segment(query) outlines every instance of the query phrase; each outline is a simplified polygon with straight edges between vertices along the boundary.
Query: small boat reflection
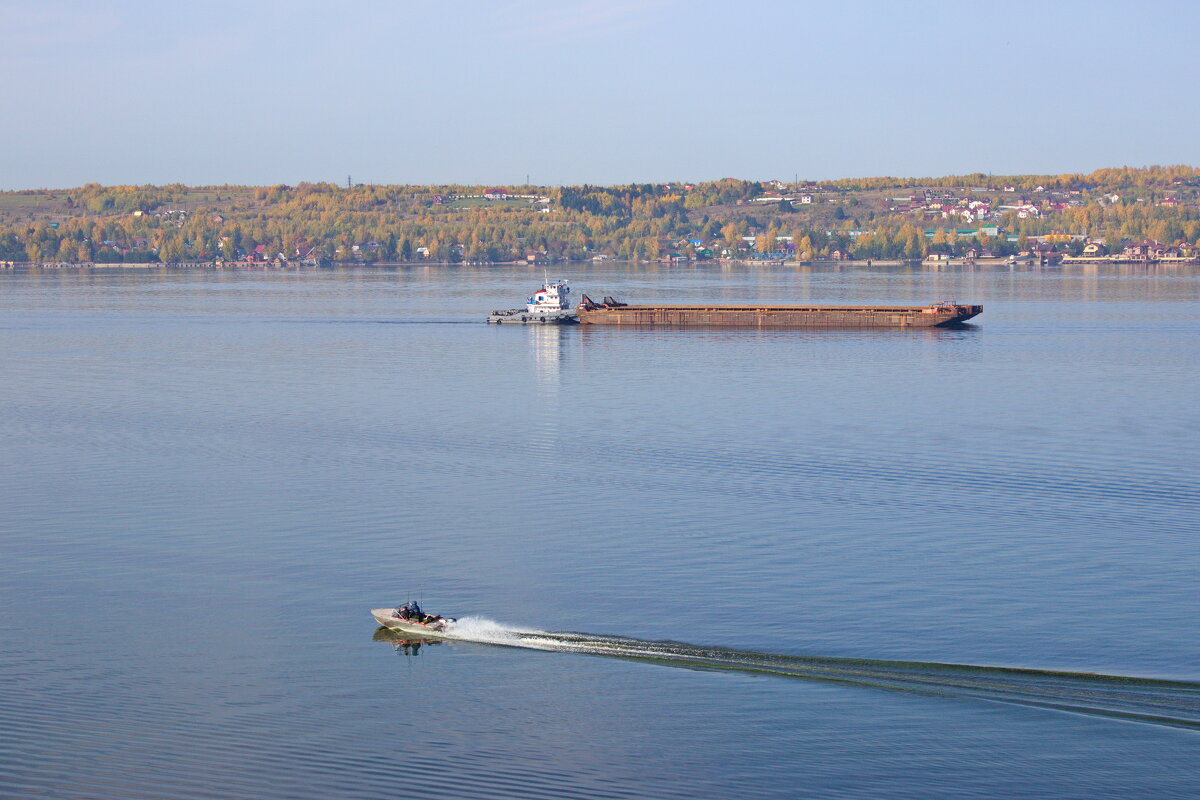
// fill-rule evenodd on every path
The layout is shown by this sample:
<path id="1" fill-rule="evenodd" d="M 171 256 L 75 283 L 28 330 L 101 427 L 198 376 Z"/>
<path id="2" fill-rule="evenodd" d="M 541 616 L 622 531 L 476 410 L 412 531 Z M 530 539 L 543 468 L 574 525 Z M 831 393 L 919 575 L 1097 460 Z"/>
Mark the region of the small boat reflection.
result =
<path id="1" fill-rule="evenodd" d="M 438 645 L 445 644 L 445 641 L 432 638 L 421 638 L 392 630 L 381 625 L 373 634 L 373 641 L 386 642 L 392 645 L 397 654 L 402 654 L 408 656 L 419 656 L 422 645 Z"/>

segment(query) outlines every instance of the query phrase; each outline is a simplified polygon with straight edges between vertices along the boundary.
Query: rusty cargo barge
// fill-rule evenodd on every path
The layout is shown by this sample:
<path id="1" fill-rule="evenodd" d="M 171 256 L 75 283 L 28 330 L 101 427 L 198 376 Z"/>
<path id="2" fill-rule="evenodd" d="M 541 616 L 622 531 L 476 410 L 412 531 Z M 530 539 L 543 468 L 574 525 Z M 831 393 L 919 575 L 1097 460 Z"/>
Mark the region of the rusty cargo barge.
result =
<path id="1" fill-rule="evenodd" d="M 925 328 L 957 325 L 982 313 L 983 306 L 941 302 L 923 306 L 879 305 L 847 305 L 843 306 L 758 304 L 750 305 L 630 305 L 617 302 L 608 297 L 598 303 L 584 295 L 576 310 L 579 323 L 636 327 L 647 326 L 706 326 L 772 328 Z"/>

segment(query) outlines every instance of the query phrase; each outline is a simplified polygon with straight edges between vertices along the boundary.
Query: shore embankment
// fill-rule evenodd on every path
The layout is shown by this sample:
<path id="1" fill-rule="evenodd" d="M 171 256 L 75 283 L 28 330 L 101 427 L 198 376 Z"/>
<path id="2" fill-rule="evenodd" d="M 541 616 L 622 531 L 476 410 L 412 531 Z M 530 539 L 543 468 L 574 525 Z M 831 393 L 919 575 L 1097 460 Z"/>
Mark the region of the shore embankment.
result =
<path id="1" fill-rule="evenodd" d="M 0 269 L 14 270 L 19 269 L 37 269 L 42 270 L 65 269 L 156 269 L 160 268 L 201 269 L 215 268 L 223 265 L 213 262 L 96 262 L 9 262 L 0 262 Z"/>
<path id="2" fill-rule="evenodd" d="M 0 261 L 0 271 L 33 270 L 152 270 L 156 269 L 183 270 L 284 270 L 288 269 L 434 267 L 484 266 L 493 267 L 520 266 L 540 266 L 519 261 L 510 262 L 440 261 L 422 260 L 403 262 L 359 262 L 355 261 L 309 262 L 184 261 L 178 262 L 36 262 Z M 719 264 L 723 266 L 788 268 L 797 269 L 818 267 L 827 269 L 831 268 L 918 267 L 926 270 L 953 267 L 1027 266 L 1037 264 L 1037 259 L 996 257 L 971 259 L 957 258 L 933 260 L 895 259 L 792 260 L 730 259 L 673 262 L 653 260 L 623 262 L 647 265 L 662 264 L 688 265 Z M 1197 259 L 1166 258 L 1147 261 L 1115 257 L 1087 258 L 1066 256 L 1061 259 L 1060 265 L 1161 266 L 1197 265 Z M 557 262 L 553 268 L 560 270 L 589 265 L 594 262 Z"/>
<path id="3" fill-rule="evenodd" d="M 313 263 L 289 262 L 224 262 L 206 261 L 166 262 L 20 262 L 0 262 L 0 270 L 25 270 L 116 269 L 244 269 L 280 269 L 321 266 Z"/>

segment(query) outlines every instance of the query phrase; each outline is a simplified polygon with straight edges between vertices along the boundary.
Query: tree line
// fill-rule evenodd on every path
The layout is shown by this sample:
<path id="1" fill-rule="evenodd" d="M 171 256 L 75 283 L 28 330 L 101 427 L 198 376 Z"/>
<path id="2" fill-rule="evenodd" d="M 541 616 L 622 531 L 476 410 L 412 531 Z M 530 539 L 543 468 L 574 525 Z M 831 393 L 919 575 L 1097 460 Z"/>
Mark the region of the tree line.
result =
<path id="1" fill-rule="evenodd" d="M 814 206 L 795 206 L 786 201 L 754 204 L 766 192 L 759 182 L 731 179 L 699 183 L 633 184 L 615 186 L 507 187 L 508 194 L 533 197 L 493 202 L 479 200 L 490 187 L 463 185 L 341 185 L 305 182 L 295 186 L 86 186 L 54 192 L 0 192 L 0 201 L 40 209 L 33 222 L 0 222 L 0 260 L 94 262 L 235 260 L 248 257 L 291 259 L 309 251 L 327 260 L 506 262 L 537 253 L 564 260 L 582 260 L 599 253 L 622 259 L 655 259 L 670 255 L 703 258 L 728 253 L 779 251 L 786 236 L 799 257 L 818 257 L 839 250 L 865 258 L 919 258 L 934 249 L 958 252 L 977 245 L 1003 256 L 1019 245 L 1006 237 L 960 236 L 953 220 L 925 220 L 884 208 L 862 193 L 900 186 L 954 188 L 964 196 L 991 188 L 1074 191 L 1080 202 L 1040 218 L 1023 219 L 1011 211 L 988 221 L 1021 238 L 1052 233 L 1080 233 L 1112 242 L 1147 237 L 1166 243 L 1200 244 L 1200 210 L 1196 205 L 1200 168 L 1178 166 L 1104 169 L 1086 175 L 988 176 L 980 174 L 904 180 L 889 178 L 849 179 L 821 185 L 828 196 Z M 1164 196 L 1185 202 L 1158 203 Z"/>

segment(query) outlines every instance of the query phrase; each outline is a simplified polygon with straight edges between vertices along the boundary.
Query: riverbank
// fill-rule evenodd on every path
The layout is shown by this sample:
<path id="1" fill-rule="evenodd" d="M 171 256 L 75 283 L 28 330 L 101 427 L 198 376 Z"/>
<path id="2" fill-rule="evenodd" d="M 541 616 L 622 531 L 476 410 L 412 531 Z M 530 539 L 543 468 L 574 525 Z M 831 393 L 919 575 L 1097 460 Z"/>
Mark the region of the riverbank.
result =
<path id="1" fill-rule="evenodd" d="M 1195 259 L 1138 260 L 1119 258 L 1095 258 L 1063 257 L 1060 263 L 1048 264 L 1027 258 L 956 258 L 933 261 L 897 259 L 789 260 L 730 259 L 691 261 L 643 260 L 630 261 L 608 260 L 604 262 L 585 261 L 556 263 L 550 266 L 557 272 L 588 269 L 599 263 L 640 265 L 746 267 L 788 269 L 829 269 L 898 267 L 919 268 L 923 271 L 936 271 L 946 268 L 1061 266 L 1194 266 L 1200 263 Z M 417 261 L 376 262 L 344 261 L 320 262 L 246 262 L 242 261 L 162 262 L 28 262 L 0 261 L 0 271 L 87 270 L 228 270 L 253 271 L 319 269 L 383 269 L 407 267 L 472 267 L 507 268 L 512 267 L 545 268 L 545 265 L 522 262 L 490 262 L 421 260 Z"/>
<path id="2" fill-rule="evenodd" d="M 280 269 L 319 268 L 321 264 L 296 262 L 218 262 L 212 261 L 192 262 L 16 262 L 0 262 L 0 270 L 30 270 L 137 269 L 147 270 L 158 269 L 253 269 L 257 270 Z"/>

